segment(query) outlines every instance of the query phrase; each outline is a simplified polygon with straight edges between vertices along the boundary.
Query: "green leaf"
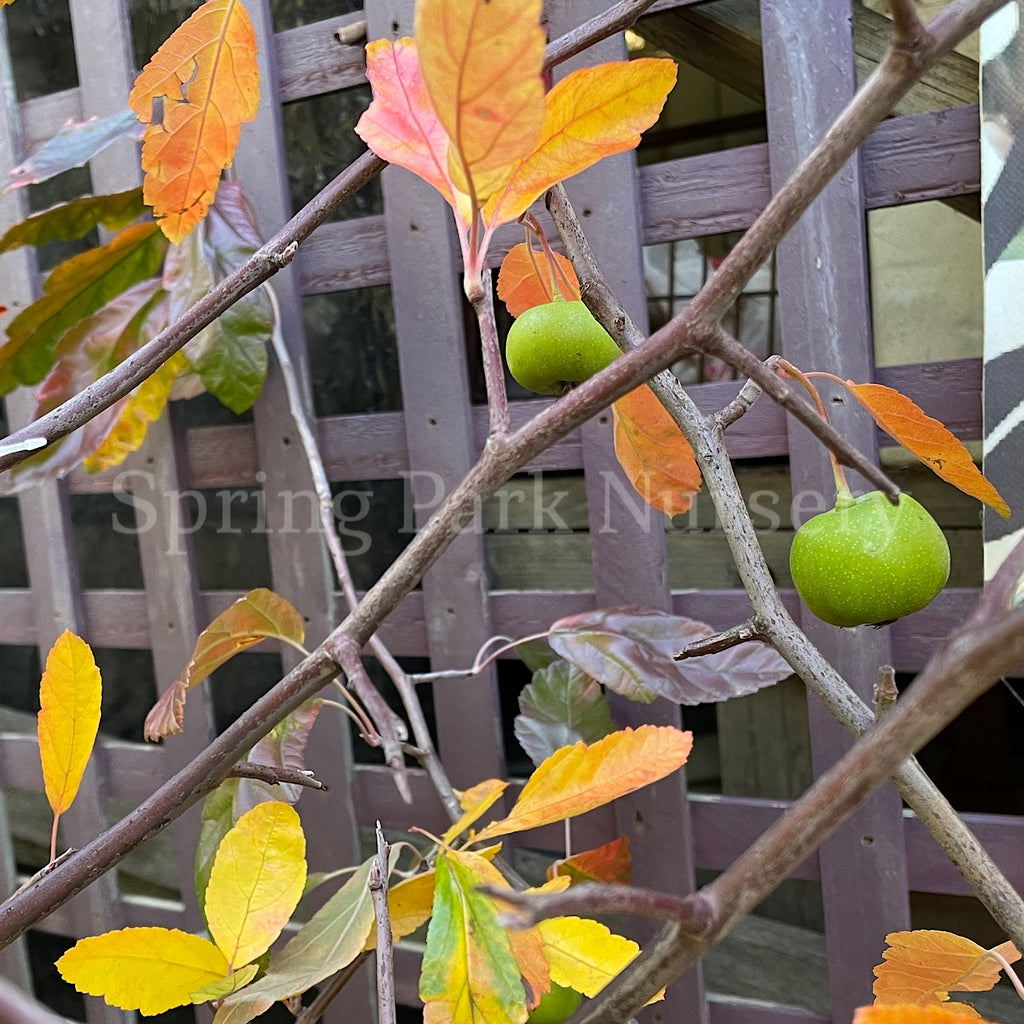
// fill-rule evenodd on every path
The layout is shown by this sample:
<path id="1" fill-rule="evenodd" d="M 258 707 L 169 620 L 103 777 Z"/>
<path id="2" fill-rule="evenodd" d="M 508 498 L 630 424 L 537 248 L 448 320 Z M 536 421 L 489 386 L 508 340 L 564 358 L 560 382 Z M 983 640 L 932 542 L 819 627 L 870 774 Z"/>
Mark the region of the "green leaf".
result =
<path id="1" fill-rule="evenodd" d="M 56 346 L 64 333 L 130 287 L 152 276 L 161 264 L 167 245 L 157 226 L 150 222 L 127 228 L 105 245 L 73 257 L 55 267 L 45 282 L 43 296 L 17 316 L 7 327 L 8 340 L 0 349 L 0 394 L 6 394 L 20 384 L 36 384 L 44 378 L 53 364 Z"/>
<path id="2" fill-rule="evenodd" d="M 99 224 L 113 231 L 120 230 L 142 215 L 146 211 L 141 188 L 105 195 L 87 196 L 57 205 L 13 225 L 0 239 L 0 252 L 12 250 L 25 245 L 41 245 L 53 240 L 72 240 L 81 238 Z"/>
<path id="3" fill-rule="evenodd" d="M 221 842 L 233 826 L 237 818 L 233 813 L 234 801 L 240 779 L 232 778 L 224 781 L 207 796 L 202 808 L 200 837 L 197 844 L 194 875 L 197 900 L 205 921 L 205 895 L 216 854 Z"/>
<path id="4" fill-rule="evenodd" d="M 127 108 L 104 118 L 91 118 L 83 122 L 66 124 L 55 136 L 43 144 L 20 165 L 11 170 L 3 192 L 44 181 L 74 167 L 82 166 L 109 145 L 121 138 L 126 137 L 141 141 L 144 130 L 133 110 Z"/>
<path id="5" fill-rule="evenodd" d="M 437 857 L 433 912 L 428 930 L 419 985 L 419 994 L 424 1003 L 424 1024 L 487 1024 L 491 1022 L 524 1020 L 526 1015 L 525 994 L 518 966 L 507 931 L 498 923 L 495 903 L 478 891 L 479 881 L 467 867 L 443 854 Z"/>
<path id="6" fill-rule="evenodd" d="M 516 653 L 532 673 L 546 667 L 557 660 L 558 656 L 552 649 L 547 640 L 540 638 L 528 640 L 516 645 Z"/>
<path id="7" fill-rule="evenodd" d="M 206 388 L 235 413 L 249 409 L 259 395 L 267 370 L 267 347 L 273 327 L 273 311 L 266 292 L 258 288 L 241 299 L 185 347 L 184 352 Z M 165 285 L 171 294 L 171 316 L 174 320 L 252 256 L 262 243 L 239 183 L 223 182 L 203 226 L 170 250 L 164 274 Z"/>
<path id="8" fill-rule="evenodd" d="M 362 951 L 375 919 L 368 881 L 373 858 L 362 864 L 345 884 L 293 937 L 271 961 L 266 974 L 243 991 L 226 998 L 225 1005 L 242 1009 L 242 1004 L 251 1002 L 254 1008 L 253 1017 L 260 1012 L 259 1005 L 301 993 L 352 962 Z M 230 1018 L 233 1024 L 252 1018 L 233 1012 Z"/>
<path id="9" fill-rule="evenodd" d="M 515 717 L 514 728 L 516 739 L 537 766 L 557 750 L 581 740 L 591 743 L 615 731 L 607 699 L 600 686 L 576 667 L 558 658 L 551 665 L 534 673 L 532 682 L 525 687 L 519 697 L 521 714 Z"/>

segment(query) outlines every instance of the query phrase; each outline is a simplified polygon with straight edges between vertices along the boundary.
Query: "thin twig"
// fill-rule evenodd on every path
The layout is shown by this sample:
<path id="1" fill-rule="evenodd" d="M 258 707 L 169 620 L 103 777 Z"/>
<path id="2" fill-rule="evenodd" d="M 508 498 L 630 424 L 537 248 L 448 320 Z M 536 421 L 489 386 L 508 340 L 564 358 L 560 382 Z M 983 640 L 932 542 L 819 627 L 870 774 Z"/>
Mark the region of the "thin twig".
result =
<path id="1" fill-rule="evenodd" d="M 545 59 L 545 67 L 549 68 L 563 62 L 580 53 L 612 34 L 622 31 L 632 26 L 643 13 L 654 4 L 655 0 L 622 0 L 603 12 L 566 33 L 548 46 Z"/>
<path id="2" fill-rule="evenodd" d="M 328 787 L 313 775 L 313 771 L 254 763 L 246 761 L 234 764 L 229 774 L 233 777 L 255 779 L 272 785 L 285 784 L 302 786 L 322 791 L 328 791 Z"/>
<path id="3" fill-rule="evenodd" d="M 883 665 L 879 670 L 879 677 L 873 689 L 873 709 L 875 718 L 879 719 L 893 707 L 899 695 L 895 680 L 895 668 L 890 665 Z"/>
<path id="4" fill-rule="evenodd" d="M 764 391 L 756 381 L 748 378 L 744 383 L 736 397 L 714 415 L 714 420 L 720 429 L 725 430 L 749 411 Z M 765 362 L 766 367 L 772 368 L 778 356 L 770 356 Z"/>
<path id="5" fill-rule="evenodd" d="M 359 954 L 356 959 L 333 975 L 329 980 L 321 984 L 317 995 L 314 1000 L 299 1013 L 295 1017 L 293 1024 L 316 1024 L 326 1009 L 363 964 L 370 954 L 364 951 Z"/>
<path id="6" fill-rule="evenodd" d="M 480 286 L 469 297 L 477 318 L 481 339 L 483 365 L 488 401 L 491 435 L 507 435 L 510 425 L 507 392 L 505 384 L 504 367 L 496 328 L 490 270 L 486 267 L 481 276 Z"/>
<path id="7" fill-rule="evenodd" d="M 674 660 L 679 661 L 721 652 L 747 642 L 764 640 L 765 636 L 756 621 L 752 619 L 721 632 L 693 641 L 673 655 Z"/>
<path id="8" fill-rule="evenodd" d="M 705 930 L 714 918 L 713 909 L 704 899 L 696 896 L 681 897 L 632 886 L 589 882 L 575 885 L 562 892 L 548 893 L 522 893 L 486 886 L 481 889 L 501 904 L 508 904 L 514 909 L 501 911 L 504 925 L 519 929 L 529 928 L 546 919 L 563 916 L 593 916 L 607 914 L 624 914 L 677 923 L 699 934 Z"/>
<path id="9" fill-rule="evenodd" d="M 376 824 L 377 853 L 371 868 L 368 882 L 373 903 L 376 929 L 376 948 L 377 1008 L 379 1024 L 396 1024 L 396 1015 L 392 932 L 388 902 L 389 847 L 385 840 L 379 820 Z"/>

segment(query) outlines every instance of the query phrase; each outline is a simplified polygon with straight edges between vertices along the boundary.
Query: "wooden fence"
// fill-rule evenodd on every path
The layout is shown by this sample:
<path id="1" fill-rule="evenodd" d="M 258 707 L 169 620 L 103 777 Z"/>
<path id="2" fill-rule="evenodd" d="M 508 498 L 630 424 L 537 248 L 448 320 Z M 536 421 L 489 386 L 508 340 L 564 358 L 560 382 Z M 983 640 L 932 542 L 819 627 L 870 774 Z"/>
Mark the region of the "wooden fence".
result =
<path id="1" fill-rule="evenodd" d="M 190 489 L 259 489 L 265 499 L 267 583 L 303 610 L 312 642 L 321 639 L 342 612 L 316 531 L 293 529 L 292 495 L 311 489 L 279 375 L 273 371 L 251 421 L 187 428 L 171 417 L 157 424 L 120 485 L 161 512 L 135 532 L 141 585 L 83 589 L 91 551 L 76 550 L 72 512 L 76 496 L 112 494 L 114 477 L 76 474 L 17 497 L 28 586 L 0 589 L 0 646 L 47 649 L 62 629 L 73 628 L 97 647 L 149 652 L 157 690 L 177 678 L 201 626 L 240 595 L 200 576 L 186 508 Z M 535 633 L 563 615 L 599 606 L 644 603 L 727 627 L 745 617 L 749 606 L 702 519 L 667 532 L 642 522 L 625 501 L 606 502 L 605 482 L 617 473 L 607 414 L 550 448 L 528 468 L 538 474 L 575 474 L 572 521 L 567 530 L 515 533 L 490 505 L 483 530 L 465 532 L 381 630 L 395 655 L 428 660 L 433 670 L 467 666 L 487 636 Z M 486 410 L 471 403 L 458 260 L 448 209 L 430 189 L 399 169 L 382 175 L 384 213 L 328 222 L 302 248 L 293 268 L 274 280 L 294 361 L 308 382 L 303 297 L 389 284 L 396 330 L 401 411 L 321 416 L 317 429 L 330 480 L 340 485 L 406 480 L 416 517 L 426 515 L 425 480 L 450 489 L 471 465 L 486 436 Z M 641 252 L 644 245 L 745 229 L 853 93 L 857 65 L 848 0 L 819 0 L 812 19 L 798 0 L 762 0 L 760 8 L 768 142 L 642 166 L 630 155 L 609 159 L 572 181 L 570 193 L 616 293 L 641 324 L 646 308 Z M 776 258 L 781 349 L 793 362 L 898 387 L 966 440 L 981 437 L 980 359 L 873 368 L 864 211 L 926 200 L 971 198 L 979 188 L 977 107 L 968 105 L 897 115 L 883 124 L 781 247 Z M 847 1024 L 853 1008 L 870 1000 L 871 973 L 887 932 L 911 925 L 909 892 L 968 896 L 968 887 L 891 790 L 873 799 L 794 876 L 821 889 L 825 952 L 817 978 L 795 972 L 770 991 L 742 987 L 755 945 L 738 948 L 729 966 L 713 958 L 675 986 L 649 1019 L 727 1024 Z M 785 798 L 693 792 L 677 777 L 582 820 L 574 837 L 581 850 L 618 834 L 633 838 L 635 882 L 679 892 L 692 886 L 694 874 L 722 869 L 786 809 Z M 245 132 L 235 167 L 268 235 L 290 216 L 282 105 L 365 83 L 361 47 L 341 43 L 334 32 L 361 16 L 347 15 L 274 33 L 271 3 L 248 0 L 260 39 L 263 82 L 260 116 Z M 355 862 L 361 855 L 360 830 L 379 818 L 389 829 L 444 828 L 442 811 L 423 774 L 412 771 L 415 804 L 402 805 L 386 770 L 354 756 L 346 728 L 320 722 L 308 758 L 331 792 L 301 800 L 313 871 Z M 69 119 L 121 110 L 135 73 L 125 0 L 69 0 L 79 87 L 18 102 L 7 62 L 0 119 L 0 166 L 9 167 Z M 113 808 L 135 805 L 204 746 L 214 729 L 212 700 L 204 687 L 190 700 L 188 730 L 157 747 L 105 737 L 62 831 L 64 843 L 81 847 L 103 827 Z M 803 616 L 810 637 L 866 698 L 883 662 L 912 674 L 971 605 L 978 579 L 968 572 L 925 611 L 879 631 L 840 632 Z M 501 697 L 513 678 L 502 666 L 470 681 L 436 684 L 431 691 L 439 748 L 456 787 L 508 772 Z M 109 875 L 48 920 L 46 931 L 72 938 L 131 923 L 200 928 L 191 890 L 198 810 L 173 825 L 167 886 L 184 894 L 181 901 L 134 896 Z M 733 458 L 791 460 L 792 489 L 828 493 L 828 466 L 819 447 L 764 399 L 728 433 Z M 1016 887 L 1024 888 L 1024 818 L 970 813 L 969 820 Z M 0 733 L 0 780 L 11 802 L 42 786 L 33 735 Z M 793 701 L 775 713 L 766 702 L 743 713 L 771 744 L 764 762 L 798 758 L 806 744 L 792 734 Z M 849 744 L 845 734 L 812 699 L 805 712 L 813 773 L 827 769 Z M 119 145 L 91 161 L 94 190 L 128 189 L 140 180 L 133 147 Z M 31 253 L 3 257 L 3 300 L 21 306 L 38 293 L 39 276 Z M 367 0 L 369 35 L 412 34 L 412 0 Z M 659 0 L 654 12 L 703 53 L 699 3 Z M 604 0 L 561 0 L 547 5 L 552 37 L 599 11 Z M 328 1021 L 365 1020 L 371 992 L 366 978 L 346 989 L 327 1014 Z M 678 708 L 617 703 L 621 723 L 681 723 Z M 403 944 L 397 958 L 399 1001 L 415 1007 L 418 951 Z M 16 886 L 19 872 L 0 799 L 0 890 Z M 0 952 L 0 971 L 32 989 L 25 943 Z M 674 582 L 671 551 L 697 548 L 708 573 Z M 867 453 L 878 448 L 877 432 L 838 407 L 836 420 Z M 691 393 L 704 410 L 722 406 L 738 385 L 721 382 L 696 385 Z M 539 565 L 562 557 L 566 573 L 509 575 L 517 553 Z M 0 228 L 25 216 L 26 197 L 14 192 L 0 205 Z M 811 934 L 778 926 L 762 943 L 794 949 Z M 9 424 L 24 423 L 32 401 L 16 394 L 6 403 Z M 88 1021 L 123 1021 L 124 1015 L 90 998 Z M 561 838 L 552 831 L 528 837 L 531 848 L 559 849 Z M 585 55 L 588 61 L 622 56 L 621 38 Z M 528 399 L 513 404 L 513 420 L 521 423 L 543 403 Z M 981 550 L 974 514 L 973 536 L 961 539 L 970 559 Z M 786 541 L 773 540 L 783 586 Z"/>

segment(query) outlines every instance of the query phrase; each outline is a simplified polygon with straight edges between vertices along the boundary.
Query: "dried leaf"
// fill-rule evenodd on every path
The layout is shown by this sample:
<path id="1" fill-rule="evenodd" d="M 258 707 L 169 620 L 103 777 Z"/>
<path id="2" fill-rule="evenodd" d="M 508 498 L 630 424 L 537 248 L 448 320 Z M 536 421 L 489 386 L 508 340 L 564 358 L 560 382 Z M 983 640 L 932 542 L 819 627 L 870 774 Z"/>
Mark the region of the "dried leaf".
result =
<path id="1" fill-rule="evenodd" d="M 508 252 L 502 262 L 497 284 L 497 293 L 513 317 L 518 317 L 529 308 L 552 301 L 554 294 L 553 288 L 557 288 L 565 299 L 571 301 L 580 299 L 579 283 L 571 262 L 564 256 L 558 253 L 552 253 L 558 265 L 569 280 L 571 287 L 567 286 L 559 274 L 550 272 L 545 253 L 532 252 L 527 243 L 519 243 Z"/>
<path id="2" fill-rule="evenodd" d="M 629 839 L 623 836 L 593 850 L 583 852 L 565 859 L 556 860 L 548 869 L 547 874 L 549 878 L 568 876 L 574 884 L 587 881 L 594 881 L 612 884 L 629 884 L 631 877 L 631 863 Z"/>
<path id="3" fill-rule="evenodd" d="M 525 997 L 518 964 L 513 954 L 508 932 L 498 924 L 494 902 L 478 891 L 479 880 L 464 864 L 445 853 L 437 857 L 435 868 L 435 896 L 419 982 L 419 994 L 424 1003 L 424 1024 L 487 1024 L 510 1021 L 520 1024 L 526 1019 Z"/>
<path id="4" fill-rule="evenodd" d="M 532 681 L 520 692 L 519 701 L 521 713 L 514 718 L 515 737 L 536 766 L 557 750 L 578 741 L 593 742 L 615 731 L 607 699 L 600 686 L 576 667 L 559 658 L 546 668 L 535 672 Z"/>
<path id="5" fill-rule="evenodd" d="M 25 245 L 42 245 L 53 240 L 74 240 L 82 237 L 99 224 L 113 231 L 121 230 L 145 212 L 141 187 L 113 194 L 86 196 L 53 206 L 46 210 L 28 217 L 12 226 L 0 239 L 0 252 L 9 251 Z"/>
<path id="6" fill-rule="evenodd" d="M 977 992 L 990 990 L 999 979 L 1001 966 L 983 947 L 959 935 L 938 930 L 915 930 L 891 933 L 885 937 L 888 946 L 883 953 L 884 962 L 874 968 L 875 980 L 873 990 L 877 1004 L 912 1003 L 920 1005 L 942 1004 L 948 1000 L 950 992 Z M 997 947 L 999 953 L 1010 963 L 1021 957 L 1011 942 Z"/>
<path id="7" fill-rule="evenodd" d="M 232 969 L 246 965 L 266 951 L 284 928 L 302 895 L 306 875 L 305 840 L 298 815 L 290 805 L 274 801 L 260 804 L 242 816 L 221 842 L 210 876 L 205 901 L 207 923 L 212 937 L 227 958 Z"/>
<path id="8" fill-rule="evenodd" d="M 192 1002 L 192 994 L 225 977 L 228 971 L 228 963 L 223 953 L 209 940 L 180 931 L 154 927 L 127 928 L 80 940 L 57 961 L 56 965 L 63 978 L 81 992 L 103 997 L 108 1004 L 129 1010 L 136 1009 L 145 1015 L 153 1015 Z M 131 970 L 124 969 L 129 962 Z"/>
<path id="9" fill-rule="evenodd" d="M 714 635 L 716 631 L 706 624 L 651 609 L 628 607 L 588 612 L 558 620 L 552 627 L 548 638 L 554 650 L 599 683 L 633 700 L 648 702 L 659 696 L 683 705 L 719 701 L 747 694 L 774 684 L 792 673 L 788 665 L 773 649 L 761 643 L 747 643 L 722 652 L 676 662 L 672 655 L 691 641 Z"/>
<path id="10" fill-rule="evenodd" d="M 56 346 L 62 335 L 130 287 L 154 274 L 162 261 L 167 244 L 155 225 L 150 223 L 128 227 L 107 244 L 70 258 L 54 268 L 44 284 L 44 295 L 24 310 L 7 326 L 7 342 L 0 348 L 0 393 L 7 393 L 19 384 L 36 384 L 44 378 L 53 364 Z"/>
<path id="11" fill-rule="evenodd" d="M 626 729 L 606 737 L 588 746 L 582 742 L 561 749 L 541 764 L 527 782 L 510 814 L 503 820 L 489 824 L 477 836 L 478 840 L 538 827 L 582 814 L 671 774 L 686 762 L 692 745 L 692 734 L 670 727 L 645 725 L 635 730 Z"/>
<path id="12" fill-rule="evenodd" d="M 654 124 L 677 77 L 675 61 L 660 58 L 641 58 L 636 60 L 608 63 L 574 71 L 557 83 L 547 95 L 544 119 L 539 140 L 533 151 L 513 166 L 505 188 L 494 194 L 483 210 L 485 223 L 493 225 L 515 220 L 550 186 L 588 168 L 606 156 L 634 148 L 639 142 L 641 133 Z"/>
<path id="13" fill-rule="evenodd" d="M 145 172 L 144 195 L 164 233 L 173 242 L 180 242 L 203 218 L 217 190 L 222 170 L 232 162 L 242 124 L 255 118 L 259 97 L 256 33 L 241 0 L 207 0 L 163 44 L 136 80 L 128 102 L 146 126 L 141 162 Z"/>
<path id="14" fill-rule="evenodd" d="M 615 453 L 618 460 L 631 484 L 647 504 L 669 516 L 685 513 L 691 508 L 693 496 L 700 490 L 701 476 L 692 449 L 675 422 L 648 386 L 643 385 L 613 403 Z"/>
<path id="15" fill-rule="evenodd" d="M 300 647 L 304 638 L 304 625 L 302 617 L 288 601 L 266 588 L 258 588 L 251 591 L 214 619 L 198 638 L 192 657 L 181 676 L 167 689 L 148 714 L 145 725 L 145 737 L 152 741 L 180 731 L 183 725 L 183 710 L 187 691 L 202 681 L 232 657 L 267 638 L 276 638 Z"/>
<path id="16" fill-rule="evenodd" d="M 97 735 L 101 709 L 101 678 L 89 644 L 66 629 L 56 641 L 48 654 L 40 688 L 40 710 L 38 714 L 38 736 L 46 796 L 56 818 L 66 811 L 75 799 Z"/>
<path id="17" fill-rule="evenodd" d="M 258 981 L 226 999 L 226 1003 L 239 1009 L 252 1008 L 254 1017 L 261 1012 L 257 1007 L 268 1000 L 277 1000 L 301 993 L 352 962 L 363 949 L 373 923 L 373 907 L 368 882 L 372 859 L 363 863 L 352 875 L 343 887 L 292 937 L 279 954 L 272 957 L 266 974 Z M 231 1018 L 233 1024 L 240 1024 L 245 1016 L 236 1012 Z"/>
<path id="18" fill-rule="evenodd" d="M 512 163 L 534 150 L 544 119 L 544 86 L 541 74 L 546 40 L 540 22 L 541 0 L 419 0 L 416 6 L 415 30 L 422 73 L 432 104 L 450 141 L 447 157 L 448 171 L 457 188 L 481 205 L 504 183 Z"/>
<path id="19" fill-rule="evenodd" d="M 597 921 L 575 917 L 562 917 L 541 921 L 537 926 L 544 945 L 544 952 L 550 966 L 552 980 L 557 984 L 575 989 L 592 998 L 635 959 L 639 952 L 639 946 L 631 940 L 615 934 Z"/>
<path id="20" fill-rule="evenodd" d="M 1010 514 L 1010 508 L 997 490 L 978 469 L 966 448 L 941 422 L 927 415 L 912 401 L 893 389 L 877 384 L 857 384 L 846 380 L 845 385 L 869 412 L 881 428 L 933 470 L 938 476 L 991 507 L 1006 519 Z"/>
<path id="21" fill-rule="evenodd" d="M 993 1024 L 981 1019 L 977 1011 L 967 1004 L 962 1003 L 922 1006 L 908 1003 L 898 1004 L 876 1005 L 858 1008 L 855 1012 L 853 1024 Z"/>
<path id="22" fill-rule="evenodd" d="M 11 170 L 3 192 L 42 182 L 73 168 L 83 165 L 112 143 L 122 138 L 128 138 L 138 141 L 143 138 L 143 131 L 133 110 L 127 108 L 114 114 L 101 118 L 94 117 L 82 122 L 66 123 L 57 134 L 37 148 L 24 162 Z"/>
<path id="23" fill-rule="evenodd" d="M 466 812 L 442 835 L 442 842 L 447 845 L 479 819 L 501 796 L 509 782 L 497 779 L 489 779 L 460 794 L 460 804 Z"/>

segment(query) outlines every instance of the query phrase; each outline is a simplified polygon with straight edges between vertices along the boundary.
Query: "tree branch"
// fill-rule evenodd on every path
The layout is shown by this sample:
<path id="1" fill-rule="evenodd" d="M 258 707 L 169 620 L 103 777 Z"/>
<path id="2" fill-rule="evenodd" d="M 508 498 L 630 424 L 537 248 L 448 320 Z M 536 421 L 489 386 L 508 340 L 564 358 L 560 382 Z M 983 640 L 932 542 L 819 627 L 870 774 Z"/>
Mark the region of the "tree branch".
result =
<path id="1" fill-rule="evenodd" d="M 232 766 L 229 775 L 233 777 L 255 779 L 272 785 L 287 784 L 302 786 L 326 792 L 329 788 L 310 771 L 279 766 L 266 765 L 247 761 L 239 762 Z"/>

